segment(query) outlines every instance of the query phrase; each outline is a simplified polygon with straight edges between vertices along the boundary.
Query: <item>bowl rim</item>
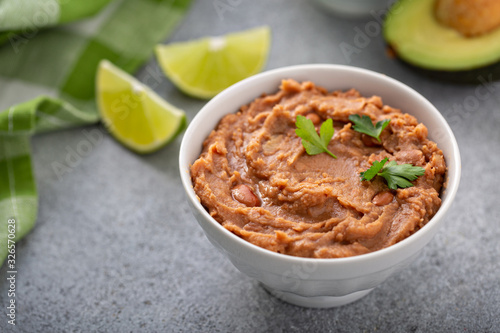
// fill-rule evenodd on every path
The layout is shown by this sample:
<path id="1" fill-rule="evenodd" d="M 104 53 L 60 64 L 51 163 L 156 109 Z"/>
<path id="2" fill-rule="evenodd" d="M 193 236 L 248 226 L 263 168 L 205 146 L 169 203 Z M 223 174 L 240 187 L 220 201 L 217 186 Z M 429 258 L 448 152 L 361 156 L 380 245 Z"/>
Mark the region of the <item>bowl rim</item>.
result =
<path id="1" fill-rule="evenodd" d="M 396 256 L 405 248 L 413 246 L 418 246 L 418 242 L 426 239 L 426 235 L 433 232 L 452 204 L 458 190 L 461 176 L 461 162 L 459 148 L 455 137 L 449 125 L 443 116 L 434 105 L 418 92 L 404 83 L 383 74 L 370 70 L 352 66 L 331 64 L 304 64 L 281 67 L 265 71 L 247 78 L 225 89 L 205 104 L 190 122 L 183 136 L 179 153 L 179 169 L 184 190 L 192 204 L 203 216 L 208 223 L 249 251 L 253 251 L 257 254 L 289 264 L 306 264 L 313 263 L 316 267 L 333 266 L 349 264 L 364 264 L 377 261 L 385 257 Z M 392 85 L 396 85 L 406 93 L 418 98 L 429 109 L 432 114 L 440 123 L 451 143 L 451 150 L 450 155 L 453 160 L 453 179 L 447 178 L 451 169 L 447 170 L 446 190 L 447 194 L 436 214 L 420 229 L 415 233 L 393 245 L 373 252 L 349 257 L 337 258 L 317 258 L 299 257 L 277 253 L 253 244 L 239 237 L 225 228 L 206 211 L 194 191 L 190 175 L 189 168 L 194 161 L 188 161 L 187 151 L 190 144 L 189 139 L 192 133 L 197 130 L 199 126 L 203 124 L 203 119 L 210 110 L 221 101 L 231 96 L 234 92 L 254 81 L 264 80 L 282 74 L 283 79 L 288 72 L 300 71 L 310 69 L 322 69 L 332 71 L 346 71 L 368 76 L 383 81 Z M 249 101 L 242 101 L 242 106 Z M 432 238 L 428 236 L 427 243 Z M 451 163 L 447 162 L 447 169 Z"/>

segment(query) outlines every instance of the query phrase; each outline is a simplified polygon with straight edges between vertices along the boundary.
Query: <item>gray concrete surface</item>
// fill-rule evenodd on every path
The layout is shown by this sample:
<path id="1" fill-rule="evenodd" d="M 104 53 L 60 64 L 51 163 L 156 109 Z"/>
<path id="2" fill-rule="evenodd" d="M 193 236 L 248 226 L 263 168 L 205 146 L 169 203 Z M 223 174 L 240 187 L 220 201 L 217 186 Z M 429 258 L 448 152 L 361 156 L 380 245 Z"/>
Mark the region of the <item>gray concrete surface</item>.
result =
<path id="1" fill-rule="evenodd" d="M 33 138 L 33 156 L 40 198 L 39 218 L 35 228 L 17 247 L 17 326 L 7 325 L 7 272 L 5 266 L 0 269 L 0 332 L 383 332 L 500 332 L 500 207 L 498 203 L 500 183 L 500 84 L 459 86 L 433 81 L 388 58 L 375 18 L 350 20 L 332 16 L 307 1 L 218 1 L 233 4 L 233 8 L 219 15 L 215 9 L 216 0 L 197 0 L 188 15 L 169 40 L 178 41 L 209 35 L 215 35 L 265 24 L 272 27 L 273 41 L 267 69 L 302 63 L 324 63 L 349 64 L 385 73 L 415 88 L 439 108 L 450 123 L 459 143 L 463 164 L 461 188 L 443 227 L 416 262 L 359 301 L 345 307 L 321 310 L 301 308 L 284 303 L 272 297 L 255 281 L 238 272 L 207 240 L 190 212 L 180 184 L 177 162 L 180 138 L 159 152 L 142 157 L 128 151 L 97 126 L 84 128 L 94 134 L 91 152 L 72 162 L 71 171 L 58 175 L 53 169 L 54 161 L 68 165 L 67 155 L 87 138 L 82 128 L 41 135 Z M 185 109 L 190 120 L 205 103 L 180 94 L 163 75 L 156 82 L 157 62 L 152 59 L 137 76 L 174 104 Z M 341 45 L 362 46 L 349 58 L 342 53 Z M 368 27 L 372 36 L 362 42 L 357 35 Z"/>

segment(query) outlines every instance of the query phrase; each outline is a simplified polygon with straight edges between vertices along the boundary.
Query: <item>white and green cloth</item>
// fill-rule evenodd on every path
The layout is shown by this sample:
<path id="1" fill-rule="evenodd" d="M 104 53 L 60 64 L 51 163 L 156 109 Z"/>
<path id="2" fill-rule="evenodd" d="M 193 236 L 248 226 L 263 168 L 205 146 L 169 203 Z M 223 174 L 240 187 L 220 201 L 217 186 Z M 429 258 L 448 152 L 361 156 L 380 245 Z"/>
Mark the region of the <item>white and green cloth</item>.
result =
<path id="1" fill-rule="evenodd" d="M 101 59 L 107 59 L 128 72 L 133 72 L 151 57 L 155 45 L 166 38 L 183 16 L 191 0 L 0 0 L 0 111 L 0 146 L 0 266 L 7 256 L 8 219 L 16 220 L 16 242 L 25 236 L 32 228 L 36 221 L 38 197 L 32 168 L 30 142 L 31 136 L 37 133 L 93 123 L 99 121 L 94 100 L 95 88 L 94 84 L 97 65 Z"/>

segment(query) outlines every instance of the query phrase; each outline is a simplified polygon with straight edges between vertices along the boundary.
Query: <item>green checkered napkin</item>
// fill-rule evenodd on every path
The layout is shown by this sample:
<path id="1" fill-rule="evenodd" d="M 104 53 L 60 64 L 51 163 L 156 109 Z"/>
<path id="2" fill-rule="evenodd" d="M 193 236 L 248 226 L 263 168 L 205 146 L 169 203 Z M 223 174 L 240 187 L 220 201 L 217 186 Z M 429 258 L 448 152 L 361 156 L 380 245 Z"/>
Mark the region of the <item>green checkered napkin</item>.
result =
<path id="1" fill-rule="evenodd" d="M 34 35 L 40 29 L 70 22 L 90 16 L 95 14 L 111 1 L 109 0 L 21 0 L 14 1 L 8 0 L 6 1 L 0 1 L 0 43 L 4 42 L 8 40 L 15 42 Z"/>
<path id="2" fill-rule="evenodd" d="M 37 133 L 93 123 L 99 121 L 94 100 L 94 83 L 97 66 L 101 59 L 108 59 L 126 71 L 133 72 L 150 57 L 154 46 L 166 38 L 187 10 L 190 0 L 4 0 L 0 2 L 0 44 L 0 84 L 0 111 L 0 141 L 0 266 L 7 256 L 8 219 L 16 219 L 15 241 L 21 240 L 35 225 L 37 210 L 37 194 L 31 160 L 30 137 Z M 62 24 L 88 16 L 92 17 L 70 24 Z"/>

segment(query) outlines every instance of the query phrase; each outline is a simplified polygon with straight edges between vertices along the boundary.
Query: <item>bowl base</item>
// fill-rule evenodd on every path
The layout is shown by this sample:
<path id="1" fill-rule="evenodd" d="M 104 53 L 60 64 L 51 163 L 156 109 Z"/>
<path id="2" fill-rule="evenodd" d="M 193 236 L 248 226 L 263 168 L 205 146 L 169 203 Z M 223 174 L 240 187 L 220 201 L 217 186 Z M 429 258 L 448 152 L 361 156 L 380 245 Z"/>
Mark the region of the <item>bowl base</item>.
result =
<path id="1" fill-rule="evenodd" d="M 358 300 L 370 293 L 374 288 L 366 290 L 359 291 L 343 296 L 312 296 L 310 297 L 298 295 L 294 293 L 289 292 L 285 292 L 273 289 L 266 285 L 261 283 L 264 289 L 265 289 L 272 295 L 288 303 L 304 307 L 315 308 L 325 308 L 336 307 L 346 305 L 353 302 Z"/>

